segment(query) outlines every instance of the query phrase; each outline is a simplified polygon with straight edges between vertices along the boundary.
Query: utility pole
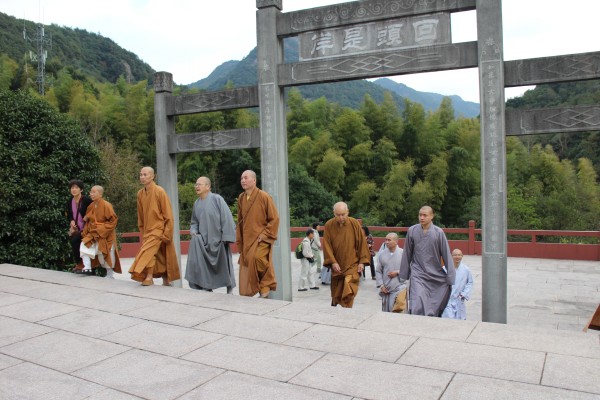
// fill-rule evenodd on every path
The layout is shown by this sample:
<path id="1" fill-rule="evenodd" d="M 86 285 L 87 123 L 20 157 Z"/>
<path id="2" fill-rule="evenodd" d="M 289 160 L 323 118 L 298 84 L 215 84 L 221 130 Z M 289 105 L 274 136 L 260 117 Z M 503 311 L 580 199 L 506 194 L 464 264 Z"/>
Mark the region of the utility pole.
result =
<path id="1" fill-rule="evenodd" d="M 38 90 L 42 97 L 45 93 L 45 67 L 47 56 L 47 52 L 46 48 L 51 48 L 51 37 L 46 37 L 43 24 L 38 23 L 36 29 L 36 34 L 34 38 L 31 38 L 27 35 L 26 28 L 23 29 L 23 36 L 25 40 L 35 43 L 36 53 L 30 51 L 29 56 L 32 62 L 37 61 L 37 77 L 36 81 L 38 84 Z"/>

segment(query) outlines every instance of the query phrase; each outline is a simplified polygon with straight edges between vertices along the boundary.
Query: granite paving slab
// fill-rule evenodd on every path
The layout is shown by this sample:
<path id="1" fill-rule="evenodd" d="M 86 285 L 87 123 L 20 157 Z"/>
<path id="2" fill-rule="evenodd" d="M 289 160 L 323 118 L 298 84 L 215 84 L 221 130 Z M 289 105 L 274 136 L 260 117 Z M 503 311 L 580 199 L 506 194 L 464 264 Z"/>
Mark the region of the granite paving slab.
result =
<path id="1" fill-rule="evenodd" d="M 265 315 L 274 317 L 307 322 L 345 327 L 354 328 L 366 320 L 373 315 L 373 311 L 368 312 L 352 310 L 339 307 L 333 307 L 329 305 L 317 305 L 295 302 L 286 305 L 271 312 Z"/>
<path id="2" fill-rule="evenodd" d="M 308 323 L 248 314 L 232 313 L 227 314 L 196 326 L 195 328 L 231 336 L 233 336 L 274 343 L 281 343 L 303 331 L 311 327 L 313 324 Z"/>
<path id="3" fill-rule="evenodd" d="M 189 304 L 204 307 L 209 307 L 215 309 L 249 314 L 262 315 L 270 312 L 286 305 L 290 304 L 290 302 L 279 300 L 257 298 L 257 297 L 252 298 L 241 296 L 237 296 L 218 293 L 205 293 L 204 295 L 190 302 Z"/>
<path id="4" fill-rule="evenodd" d="M 0 292 L 0 307 L 17 303 L 30 300 L 32 299 L 29 297 L 14 294 L 5 292 Z"/>
<path id="5" fill-rule="evenodd" d="M 453 379 L 441 398 L 441 400 L 464 400 L 465 398 L 474 399 L 497 400 L 516 399 L 525 400 L 598 400 L 598 396 L 582 392 L 559 389 L 550 387 L 496 379 L 487 378 L 469 375 L 457 374 Z"/>
<path id="6" fill-rule="evenodd" d="M 192 362 L 134 349 L 74 372 L 73 375 L 98 383 L 104 386 L 147 399 L 164 400 L 175 399 L 202 384 L 221 374 L 222 370 Z"/>
<path id="7" fill-rule="evenodd" d="M 75 311 L 81 308 L 70 305 L 39 299 L 31 299 L 31 300 L 0 307 L 0 315 L 2 315 L 31 322 L 36 322 Z"/>
<path id="8" fill-rule="evenodd" d="M 228 371 L 205 384 L 193 390 L 180 398 L 180 400 L 193 400 L 197 399 L 226 400 L 238 399 L 251 400 L 280 399 L 291 400 L 350 400 L 350 397 L 344 395 L 308 388 L 249 375 L 240 374 L 235 372 Z"/>
<path id="9" fill-rule="evenodd" d="M 25 362 L 0 371 L 0 399 L 15 400 L 76 400 L 85 399 L 103 390 L 103 386 L 47 368 Z"/>
<path id="10" fill-rule="evenodd" d="M 178 357 L 220 339 L 223 335 L 188 328 L 148 321 L 143 323 L 132 326 L 111 334 L 104 337 L 105 340 L 122 344 L 128 346 L 174 357 Z"/>
<path id="11" fill-rule="evenodd" d="M 22 292 L 22 295 L 33 298 L 46 300 L 78 306 L 80 305 L 80 299 L 85 297 L 101 295 L 103 292 L 96 290 L 76 287 L 56 284 L 49 283 L 45 285 L 46 286 L 33 288 L 28 291 Z"/>
<path id="12" fill-rule="evenodd" d="M 389 313 L 380 312 L 373 315 L 356 328 L 360 329 L 380 332 L 402 334 L 412 336 L 417 336 L 450 340 L 463 341 L 470 335 L 477 323 L 473 321 L 443 319 L 405 314 Z"/>
<path id="13" fill-rule="evenodd" d="M 84 336 L 62 331 L 55 331 L 3 347 L 0 350 L 4 354 L 59 371 L 69 373 L 97 362 L 129 350 L 127 347 Z"/>
<path id="14" fill-rule="evenodd" d="M 548 354 L 545 366 L 542 380 L 542 384 L 549 386 L 553 386 L 562 388 L 588 392 L 600 395 L 600 359 L 596 359 L 555 354 Z"/>
<path id="15" fill-rule="evenodd" d="M 118 391 L 113 389 L 107 388 L 102 391 L 85 399 L 88 400 L 142 400 L 142 398 Z"/>
<path id="16" fill-rule="evenodd" d="M 22 363 L 24 361 L 2 354 L 0 354 L 0 370 Z"/>
<path id="17" fill-rule="evenodd" d="M 167 302 L 162 302 L 156 305 L 141 308 L 125 313 L 125 315 L 158 322 L 180 326 L 191 327 L 224 315 L 228 312 L 214 309 Z"/>
<path id="18" fill-rule="evenodd" d="M 38 322 L 39 324 L 91 337 L 102 338 L 107 335 L 128 327 L 136 325 L 145 322 L 141 319 L 135 318 L 92 309 L 82 309 L 70 313 Z"/>
<path id="19" fill-rule="evenodd" d="M 266 378 L 285 382 L 313 363 L 324 354 L 320 352 L 276 344 L 232 337 L 225 337 L 220 340 L 192 352 L 182 357 L 184 359 L 217 367 Z"/>
<path id="20" fill-rule="evenodd" d="M 551 331 L 539 329 L 531 327 L 520 327 L 512 325 L 507 325 L 481 322 L 477 326 L 467 341 L 471 343 L 485 344 L 502 347 L 522 349 L 585 357 L 600 358 L 600 348 L 598 335 L 577 332 Z"/>
<path id="21" fill-rule="evenodd" d="M 159 301 L 138 297 L 113 293 L 102 293 L 98 295 L 87 296 L 80 299 L 79 304 L 83 307 L 122 314 L 139 308 L 157 305 Z"/>
<path id="22" fill-rule="evenodd" d="M 46 327 L 36 324 L 11 318 L 2 316 L 0 316 L 0 347 L 15 343 L 56 330 L 54 328 Z"/>
<path id="23" fill-rule="evenodd" d="M 41 288 L 48 287 L 49 283 L 15 277 L 0 275 L 0 290 L 3 292 L 22 295 L 25 292 L 29 292 L 33 289 L 37 288 Z M 0 273 L 4 274 L 4 271 L 0 268 Z"/>
<path id="24" fill-rule="evenodd" d="M 437 369 L 474 375 L 530 383 L 539 383 L 544 366 L 545 353 L 516 349 L 508 349 L 498 347 L 425 338 L 419 338 L 396 363 L 432 369 Z M 502 368 L 497 367 L 502 364 Z"/>
<path id="25" fill-rule="evenodd" d="M 290 380 L 290 383 L 367 399 L 438 399 L 452 378 L 453 374 L 448 372 L 433 370 L 339 355 L 328 354 Z"/>
<path id="26" fill-rule="evenodd" d="M 316 325 L 284 342 L 284 344 L 301 348 L 305 348 L 314 350 L 364 358 L 390 362 L 395 362 L 417 339 L 417 337 L 368 331 L 323 325 Z"/>

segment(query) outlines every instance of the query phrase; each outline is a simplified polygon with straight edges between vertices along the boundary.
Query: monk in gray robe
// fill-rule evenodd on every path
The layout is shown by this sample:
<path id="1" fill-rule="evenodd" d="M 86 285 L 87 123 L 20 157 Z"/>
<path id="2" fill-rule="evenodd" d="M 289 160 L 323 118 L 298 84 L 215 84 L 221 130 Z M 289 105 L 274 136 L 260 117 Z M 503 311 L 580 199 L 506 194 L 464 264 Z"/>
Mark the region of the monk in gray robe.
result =
<path id="1" fill-rule="evenodd" d="M 192 213 L 190 232 L 192 236 L 189 249 L 185 277 L 192 289 L 211 291 L 216 288 L 227 287 L 227 293 L 231 294 L 236 284 L 232 259 L 229 243 L 235 242 L 235 226 L 231 212 L 224 199 L 219 195 L 211 192 L 211 180 L 206 177 L 201 177 L 196 180 L 195 188 L 198 198 L 195 202 Z"/>
<path id="2" fill-rule="evenodd" d="M 382 312 L 393 312 L 396 298 L 401 292 L 406 289 L 406 281 L 398 278 L 403 251 L 398 245 L 398 235 L 395 233 L 390 233 L 386 236 L 385 243 L 385 247 L 378 252 L 377 259 L 378 261 L 376 269 L 376 283 L 380 290 L 379 295 L 382 300 Z"/>
<path id="3" fill-rule="evenodd" d="M 447 239 L 442 229 L 433 224 L 434 213 L 432 208 L 424 205 L 419 212 L 419 223 L 410 227 L 407 233 L 399 275 L 399 279 L 410 279 L 409 290 L 409 313 L 411 314 L 440 317 L 448 302 L 452 286 L 455 280 L 455 270 L 451 253 Z"/>

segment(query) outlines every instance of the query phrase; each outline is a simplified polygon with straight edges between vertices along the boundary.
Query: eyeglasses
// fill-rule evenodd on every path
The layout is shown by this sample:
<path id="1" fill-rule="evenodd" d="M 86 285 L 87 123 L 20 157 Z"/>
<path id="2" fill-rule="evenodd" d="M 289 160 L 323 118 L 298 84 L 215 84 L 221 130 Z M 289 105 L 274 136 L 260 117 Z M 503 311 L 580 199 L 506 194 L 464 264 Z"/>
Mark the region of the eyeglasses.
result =
<path id="1" fill-rule="evenodd" d="M 204 183 L 197 183 L 193 186 L 197 187 L 198 186 L 203 186 L 207 184 Z"/>

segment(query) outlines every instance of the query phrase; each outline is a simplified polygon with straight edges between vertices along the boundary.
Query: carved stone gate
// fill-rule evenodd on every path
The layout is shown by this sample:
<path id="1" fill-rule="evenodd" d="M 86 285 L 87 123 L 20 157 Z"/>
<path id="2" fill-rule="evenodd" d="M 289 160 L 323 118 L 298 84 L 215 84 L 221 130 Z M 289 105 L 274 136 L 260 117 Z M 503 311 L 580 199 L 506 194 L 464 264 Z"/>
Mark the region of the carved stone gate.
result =
<path id="1" fill-rule="evenodd" d="M 308 84 L 446 70 L 478 67 L 481 111 L 482 245 L 483 294 L 482 321 L 507 323 L 506 182 L 505 134 L 525 134 L 543 132 L 594 130 L 600 129 L 600 107 L 572 107 L 568 109 L 512 111 L 505 116 L 504 88 L 552 82 L 600 78 L 600 53 L 595 53 L 504 62 L 503 55 L 501 0 L 364 0 L 286 13 L 282 13 L 282 0 L 257 0 L 258 86 L 176 97 L 172 97 L 172 75 L 162 71 L 155 75 L 155 111 L 158 182 L 165 188 L 173 203 L 176 227 L 179 223 L 176 163 L 175 155 L 182 152 L 261 147 L 262 188 L 271 194 L 280 213 L 279 239 L 273 250 L 279 289 L 271 297 L 292 301 L 287 156 L 284 93 L 286 87 Z M 261 128 L 175 135 L 173 118 L 177 115 L 259 106 Z M 477 9 L 477 42 L 451 43 L 450 13 Z M 298 37 L 300 61 L 283 64 L 283 40 L 293 36 Z"/>

